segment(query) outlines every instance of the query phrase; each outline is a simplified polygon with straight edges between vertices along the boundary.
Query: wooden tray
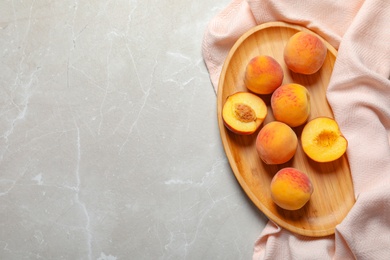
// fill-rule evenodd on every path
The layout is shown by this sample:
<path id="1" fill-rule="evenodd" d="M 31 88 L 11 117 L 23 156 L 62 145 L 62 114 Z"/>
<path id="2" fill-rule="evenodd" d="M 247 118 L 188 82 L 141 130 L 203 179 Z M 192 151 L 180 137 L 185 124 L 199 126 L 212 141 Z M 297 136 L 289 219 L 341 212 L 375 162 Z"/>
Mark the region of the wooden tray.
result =
<path id="1" fill-rule="evenodd" d="M 326 60 L 320 71 L 310 76 L 296 74 L 288 70 L 283 59 L 283 52 L 284 46 L 290 36 L 299 31 L 305 31 L 315 34 L 304 27 L 278 22 L 273 22 L 260 25 L 250 30 L 239 38 L 229 53 L 222 69 L 217 93 L 218 119 L 221 138 L 228 160 L 238 182 L 251 200 L 268 218 L 284 228 L 298 234 L 315 237 L 330 235 L 334 233 L 336 225 L 342 221 L 355 202 L 353 187 L 348 161 L 346 155 L 332 163 L 318 163 L 311 160 L 304 154 L 300 142 L 296 154 L 292 160 L 282 165 L 265 165 L 258 156 L 255 147 L 255 141 L 258 131 L 251 136 L 242 136 L 232 133 L 224 126 L 221 114 L 223 105 L 227 97 L 237 91 L 248 91 L 244 85 L 243 78 L 246 66 L 250 59 L 257 55 L 268 55 L 274 57 L 282 66 L 285 74 L 283 84 L 293 82 L 301 84 L 308 88 L 311 96 L 311 115 L 309 120 L 319 116 L 334 117 L 325 95 L 326 91 L 337 55 L 337 51 L 321 37 L 328 49 Z M 297 168 L 308 174 L 312 181 L 314 189 L 311 199 L 302 209 L 294 211 L 283 210 L 275 205 L 271 199 L 269 185 L 274 174 L 280 169 L 288 166 Z M 264 124 L 274 120 L 269 103 L 270 95 L 261 95 L 268 107 L 268 114 Z M 293 128 L 299 139 L 303 126 Z"/>

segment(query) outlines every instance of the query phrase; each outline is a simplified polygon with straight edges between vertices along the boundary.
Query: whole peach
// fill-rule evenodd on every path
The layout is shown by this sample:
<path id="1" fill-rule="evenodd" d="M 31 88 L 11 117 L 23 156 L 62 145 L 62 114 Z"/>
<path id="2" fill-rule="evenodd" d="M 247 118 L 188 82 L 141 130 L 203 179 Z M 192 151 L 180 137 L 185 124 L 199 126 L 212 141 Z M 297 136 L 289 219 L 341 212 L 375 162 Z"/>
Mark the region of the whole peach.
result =
<path id="1" fill-rule="evenodd" d="M 244 81 L 247 88 L 251 91 L 257 94 L 269 94 L 271 93 L 282 84 L 283 79 L 284 75 L 282 68 L 278 62 L 273 58 L 269 56 L 256 56 L 250 60 L 246 68 Z"/>
<path id="2" fill-rule="evenodd" d="M 283 122 L 287 124 L 292 127 L 296 127 L 306 122 L 309 117 L 310 113 L 310 95 L 307 89 L 303 86 L 299 84 L 291 83 L 282 86 L 275 90 L 271 97 L 271 106 L 273 114 L 276 120 Z"/>
<path id="3" fill-rule="evenodd" d="M 280 207 L 284 209 L 291 210 L 296 210 L 302 208 L 309 200 L 313 192 L 313 187 L 311 182 L 308 176 L 302 172 L 292 167 L 288 167 L 280 170 L 276 173 L 271 182 L 271 196 L 273 201 Z"/>
<path id="4" fill-rule="evenodd" d="M 259 132 L 256 139 L 256 149 L 259 156 L 266 164 L 281 164 L 285 163 L 291 159 L 295 154 L 297 149 L 298 143 L 298 139 L 294 131 L 287 125 L 281 122 L 276 121 L 272 121 L 264 126 Z"/>
<path id="5" fill-rule="evenodd" d="M 298 32 L 290 38 L 285 46 L 284 51 L 284 59 L 286 64 L 288 68 L 294 72 L 308 75 L 317 72 L 322 66 L 325 60 L 327 52 L 327 49 L 323 42 L 316 35 L 305 32 Z"/>

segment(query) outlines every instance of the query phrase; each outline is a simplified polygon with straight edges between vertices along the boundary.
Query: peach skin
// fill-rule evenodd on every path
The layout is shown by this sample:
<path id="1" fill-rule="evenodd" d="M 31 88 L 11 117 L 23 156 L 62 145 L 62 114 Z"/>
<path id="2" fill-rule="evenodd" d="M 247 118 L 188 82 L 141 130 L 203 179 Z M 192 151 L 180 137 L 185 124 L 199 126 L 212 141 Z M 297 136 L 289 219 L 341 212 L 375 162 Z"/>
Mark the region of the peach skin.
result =
<path id="1" fill-rule="evenodd" d="M 256 149 L 259 156 L 266 164 L 281 164 L 285 163 L 291 159 L 295 154 L 297 149 L 298 143 L 298 139 L 294 131 L 287 125 L 281 122 L 276 121 L 272 121 L 264 126 L 259 132 L 256 139 Z"/>
<path id="2" fill-rule="evenodd" d="M 271 182 L 271 196 L 273 201 L 280 207 L 287 210 L 296 210 L 302 208 L 310 199 L 313 192 L 313 187 L 311 182 L 308 176 L 302 172 L 292 167 L 282 169 L 276 173 Z"/>
<path id="3" fill-rule="evenodd" d="M 250 60 L 250 61 L 247 65 L 244 78 L 245 86 L 251 91 L 257 94 L 269 94 L 273 92 L 277 88 L 281 85 L 284 77 L 284 74 L 281 66 L 276 60 L 269 56 L 256 56 Z"/>
<path id="4" fill-rule="evenodd" d="M 307 89 L 303 86 L 299 84 L 291 83 L 282 86 L 275 90 L 271 97 L 271 106 L 273 114 L 276 120 L 280 121 L 285 123 L 291 127 L 296 127 L 306 122 L 309 117 L 310 113 L 310 95 Z"/>
<path id="5" fill-rule="evenodd" d="M 291 37 L 288 41 L 285 47 L 284 52 L 284 59 L 286 64 L 288 68 L 294 72 L 308 75 L 316 73 L 322 66 L 325 60 L 327 52 L 327 48 L 320 38 L 314 35 L 306 32 L 298 32 Z"/>

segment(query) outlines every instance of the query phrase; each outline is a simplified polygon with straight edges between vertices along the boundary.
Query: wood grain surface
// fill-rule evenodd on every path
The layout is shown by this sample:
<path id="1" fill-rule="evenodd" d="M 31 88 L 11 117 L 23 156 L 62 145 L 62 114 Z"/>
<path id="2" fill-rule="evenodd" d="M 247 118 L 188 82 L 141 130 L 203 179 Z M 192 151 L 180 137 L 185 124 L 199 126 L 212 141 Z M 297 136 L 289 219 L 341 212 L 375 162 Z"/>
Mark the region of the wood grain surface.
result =
<path id="1" fill-rule="evenodd" d="M 337 225 L 342 221 L 353 205 L 355 201 L 351 176 L 348 161 L 346 155 L 331 163 L 317 163 L 308 158 L 304 153 L 300 143 L 296 154 L 293 159 L 283 165 L 267 165 L 260 160 L 256 151 L 255 142 L 258 131 L 248 136 L 242 136 L 232 133 L 224 126 L 221 114 L 223 105 L 228 96 L 238 91 L 247 91 L 243 79 L 246 65 L 250 59 L 257 55 L 269 55 L 276 59 L 281 65 L 284 71 L 284 77 L 283 84 L 294 82 L 303 85 L 309 90 L 311 98 L 311 114 L 309 120 L 319 116 L 327 116 L 333 118 L 332 111 L 326 99 L 326 92 L 337 55 L 337 51 L 321 37 L 328 49 L 326 60 L 320 71 L 310 76 L 297 74 L 288 70 L 283 60 L 283 50 L 288 38 L 298 31 L 305 31 L 315 34 L 306 28 L 281 22 L 273 22 L 260 25 L 251 29 L 238 40 L 229 53 L 222 69 L 217 93 L 218 119 L 221 139 L 232 170 L 238 182 L 251 200 L 268 218 L 284 228 L 298 234 L 315 237 L 325 236 L 333 234 Z M 312 181 L 314 189 L 311 199 L 302 209 L 294 211 L 283 210 L 274 204 L 271 198 L 269 186 L 273 175 L 280 169 L 285 167 L 294 167 L 306 173 Z M 270 106 L 270 95 L 260 95 L 268 106 L 268 114 L 263 124 L 274 120 Z M 299 139 L 303 126 L 293 128 Z"/>

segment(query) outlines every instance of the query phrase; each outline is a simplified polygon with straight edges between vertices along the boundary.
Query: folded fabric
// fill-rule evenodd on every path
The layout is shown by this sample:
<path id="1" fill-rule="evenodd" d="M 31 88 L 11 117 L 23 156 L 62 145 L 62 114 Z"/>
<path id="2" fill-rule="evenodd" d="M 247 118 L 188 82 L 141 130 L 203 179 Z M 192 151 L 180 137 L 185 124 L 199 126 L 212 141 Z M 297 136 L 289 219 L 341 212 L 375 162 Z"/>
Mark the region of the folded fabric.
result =
<path id="1" fill-rule="evenodd" d="M 304 0 L 300 1 L 266 0 L 251 1 L 233 0 L 229 5 L 212 19 L 206 29 L 202 45 L 203 58 L 208 69 L 213 87 L 217 91 L 219 75 L 228 52 L 235 42 L 242 34 L 255 25 L 272 21 L 282 21 L 307 27 L 321 36 L 338 49 L 338 54 L 327 92 L 327 98 L 335 117 L 348 141 L 347 155 L 349 160 L 354 187 L 356 202 L 346 218 L 336 228 L 335 235 L 319 238 L 312 238 L 294 234 L 279 227 L 270 221 L 261 233 L 254 246 L 253 259 L 390 259 L 390 79 L 390 5 L 388 1 L 376 0 L 356 0 L 350 1 L 328 0 L 318 1 Z"/>

